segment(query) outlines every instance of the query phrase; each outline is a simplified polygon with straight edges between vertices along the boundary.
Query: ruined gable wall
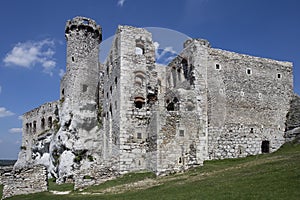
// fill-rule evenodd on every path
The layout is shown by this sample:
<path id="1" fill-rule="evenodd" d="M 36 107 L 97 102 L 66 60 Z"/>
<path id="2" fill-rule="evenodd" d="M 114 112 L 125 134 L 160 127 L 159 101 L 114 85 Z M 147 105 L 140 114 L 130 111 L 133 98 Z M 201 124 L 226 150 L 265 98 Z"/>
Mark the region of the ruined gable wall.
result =
<path id="1" fill-rule="evenodd" d="M 269 141 L 269 151 L 272 152 L 278 149 L 284 143 L 283 134 L 285 127 L 285 117 L 288 109 L 291 96 L 293 92 L 293 87 L 292 64 L 287 62 L 282 62 L 249 56 L 211 48 L 209 52 L 209 62 L 207 66 L 208 97 L 209 107 L 208 113 L 209 119 L 209 153 L 211 159 L 226 158 L 258 154 L 262 152 L 262 141 Z"/>
<path id="2" fill-rule="evenodd" d="M 28 163 L 32 162 L 32 149 L 36 142 L 38 137 L 50 131 L 58 128 L 58 122 L 59 102 L 57 101 L 53 102 L 47 103 L 24 114 L 22 118 L 23 118 L 22 131 L 22 144 L 21 149 L 18 160 L 15 166 L 21 166 L 26 164 L 24 163 Z"/>
<path id="3" fill-rule="evenodd" d="M 159 120 L 160 126 L 157 138 L 158 159 L 157 174 L 165 174 L 176 171 L 181 171 L 196 165 L 202 165 L 207 156 L 207 116 L 206 109 L 207 105 L 206 98 L 206 74 L 205 67 L 207 50 L 209 43 L 203 40 L 195 40 L 189 42 L 181 54 L 170 63 L 167 69 L 166 80 L 167 87 L 165 97 L 164 108 L 160 110 Z"/>

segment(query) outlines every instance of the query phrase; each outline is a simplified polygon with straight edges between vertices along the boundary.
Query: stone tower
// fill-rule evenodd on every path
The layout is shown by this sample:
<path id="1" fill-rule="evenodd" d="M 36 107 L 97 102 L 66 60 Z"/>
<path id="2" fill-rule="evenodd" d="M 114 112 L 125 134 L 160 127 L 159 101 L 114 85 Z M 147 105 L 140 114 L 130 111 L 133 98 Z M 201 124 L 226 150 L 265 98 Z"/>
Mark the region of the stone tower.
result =
<path id="1" fill-rule="evenodd" d="M 99 79 L 99 45 L 102 40 L 102 32 L 101 27 L 97 25 L 95 21 L 84 17 L 75 17 L 74 19 L 67 21 L 65 31 L 65 35 L 67 43 L 67 59 L 66 74 L 61 83 L 61 98 L 69 98 L 72 103 L 78 102 L 78 99 L 80 99 L 80 105 L 84 102 L 90 102 L 91 100 L 96 102 L 97 94 L 95 93 L 97 90 Z"/>

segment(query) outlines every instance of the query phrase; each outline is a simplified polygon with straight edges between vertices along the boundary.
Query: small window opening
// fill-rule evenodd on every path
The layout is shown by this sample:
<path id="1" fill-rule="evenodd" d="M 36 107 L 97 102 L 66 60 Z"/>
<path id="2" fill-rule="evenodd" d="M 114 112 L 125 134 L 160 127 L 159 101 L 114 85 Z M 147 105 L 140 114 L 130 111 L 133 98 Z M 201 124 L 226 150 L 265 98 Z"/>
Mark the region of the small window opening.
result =
<path id="1" fill-rule="evenodd" d="M 181 164 L 182 162 L 182 158 L 180 156 L 179 159 L 178 163 Z"/>
<path id="2" fill-rule="evenodd" d="M 115 77 L 115 82 L 116 86 L 118 82 L 118 78 L 116 77 Z"/>
<path id="3" fill-rule="evenodd" d="M 52 117 L 50 117 L 52 116 L 48 117 L 48 127 L 51 128 L 52 128 Z"/>
<path id="4" fill-rule="evenodd" d="M 139 167 L 141 165 L 141 161 L 139 159 L 138 163 Z"/>
<path id="5" fill-rule="evenodd" d="M 262 153 L 269 153 L 270 151 L 270 142 L 268 141 L 262 141 L 261 149 Z"/>
<path id="6" fill-rule="evenodd" d="M 218 64 L 215 65 L 216 69 L 216 70 L 220 70 L 220 65 Z"/>
<path id="7" fill-rule="evenodd" d="M 33 132 L 36 132 L 36 121 L 33 121 Z"/>
<path id="8" fill-rule="evenodd" d="M 137 139 L 142 139 L 142 133 L 137 133 Z"/>
<path id="9" fill-rule="evenodd" d="M 138 55 L 143 55 L 144 54 L 144 50 L 140 47 L 137 46 L 135 49 L 135 54 Z"/>
<path id="10" fill-rule="evenodd" d="M 254 128 L 251 128 L 250 131 L 250 133 L 254 133 Z"/>
<path id="11" fill-rule="evenodd" d="M 138 55 L 143 55 L 145 52 L 144 42 L 140 40 L 136 40 L 135 54 Z"/>
<path id="12" fill-rule="evenodd" d="M 110 86 L 110 92 L 112 95 L 112 86 Z"/>
<path id="13" fill-rule="evenodd" d="M 82 92 L 86 92 L 88 88 L 88 86 L 84 84 L 82 86 Z"/>
<path id="14" fill-rule="evenodd" d="M 281 78 L 281 74 L 279 72 L 277 75 L 278 80 L 279 79 Z"/>
<path id="15" fill-rule="evenodd" d="M 175 110 L 175 106 L 173 102 L 170 102 L 167 106 L 167 110 L 170 111 L 174 111 Z"/>
<path id="16" fill-rule="evenodd" d="M 179 135 L 180 137 L 184 137 L 184 130 L 179 130 Z"/>
<path id="17" fill-rule="evenodd" d="M 252 70 L 248 68 L 246 71 L 248 75 L 251 75 L 252 74 Z"/>
<path id="18" fill-rule="evenodd" d="M 181 62 L 181 65 L 183 69 L 184 76 L 187 80 L 188 78 L 188 62 L 184 57 Z"/>
<path id="19" fill-rule="evenodd" d="M 43 117 L 41 120 L 41 129 L 44 129 L 45 127 L 45 119 Z"/>
<path id="20" fill-rule="evenodd" d="M 145 103 L 145 99 L 142 97 L 135 97 L 134 103 L 136 108 L 141 109 Z"/>
<path id="21" fill-rule="evenodd" d="M 65 93 L 63 88 L 61 94 L 62 92 L 62 96 L 64 96 Z"/>
<path id="22" fill-rule="evenodd" d="M 72 62 L 76 61 L 75 60 L 73 56 L 72 57 Z"/>

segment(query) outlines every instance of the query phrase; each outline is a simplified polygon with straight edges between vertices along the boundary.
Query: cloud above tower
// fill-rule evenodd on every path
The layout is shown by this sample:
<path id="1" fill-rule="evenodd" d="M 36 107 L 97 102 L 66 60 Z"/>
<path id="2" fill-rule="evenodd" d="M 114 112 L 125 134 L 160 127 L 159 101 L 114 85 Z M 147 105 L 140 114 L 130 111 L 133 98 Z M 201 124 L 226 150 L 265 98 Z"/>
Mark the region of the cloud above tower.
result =
<path id="1" fill-rule="evenodd" d="M 118 0 L 118 1 L 117 5 L 121 7 L 124 5 L 125 1 L 126 0 Z"/>
<path id="2" fill-rule="evenodd" d="M 48 39 L 43 39 L 45 40 L 37 41 L 28 41 L 21 43 L 17 43 L 12 49 L 5 57 L 3 60 L 6 66 L 16 66 L 26 68 L 31 68 L 36 66 L 37 65 L 41 65 L 41 68 L 42 66 L 44 72 L 50 75 L 53 75 L 52 71 L 55 67 L 56 66 L 56 62 L 53 56 L 55 53 L 55 44 L 54 40 Z"/>

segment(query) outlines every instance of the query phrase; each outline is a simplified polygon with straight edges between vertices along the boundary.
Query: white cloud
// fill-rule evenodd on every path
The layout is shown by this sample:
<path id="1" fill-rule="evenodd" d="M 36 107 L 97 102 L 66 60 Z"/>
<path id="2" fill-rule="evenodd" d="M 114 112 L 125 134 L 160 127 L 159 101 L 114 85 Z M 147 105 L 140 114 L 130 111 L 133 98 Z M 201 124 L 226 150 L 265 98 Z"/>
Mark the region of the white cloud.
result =
<path id="1" fill-rule="evenodd" d="M 49 74 L 52 75 L 52 71 L 56 65 L 56 63 L 53 57 L 55 53 L 54 49 L 55 45 L 54 41 L 49 39 L 44 39 L 46 40 L 38 41 L 29 41 L 22 43 L 20 43 L 16 44 L 13 48 L 6 56 L 3 60 L 6 66 L 11 66 L 13 65 L 22 67 L 26 68 L 30 68 L 36 66 L 36 65 L 41 64 L 44 72 Z"/>
<path id="2" fill-rule="evenodd" d="M 20 120 L 23 120 L 23 116 L 21 115 L 22 116 L 18 116 L 19 121 Z"/>
<path id="3" fill-rule="evenodd" d="M 0 108 L 0 119 L 2 117 L 6 117 L 14 115 L 14 113 L 8 110 L 5 109 L 7 108 L 1 107 Z"/>
<path id="4" fill-rule="evenodd" d="M 22 133 L 22 128 L 11 128 L 10 130 L 9 128 L 9 133 Z"/>
<path id="5" fill-rule="evenodd" d="M 117 5 L 121 7 L 122 7 L 125 2 L 125 0 L 118 0 L 118 1 Z"/>
<path id="6" fill-rule="evenodd" d="M 62 78 L 64 76 L 65 72 L 63 69 L 60 69 L 59 72 L 59 76 Z"/>

